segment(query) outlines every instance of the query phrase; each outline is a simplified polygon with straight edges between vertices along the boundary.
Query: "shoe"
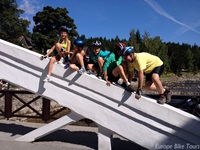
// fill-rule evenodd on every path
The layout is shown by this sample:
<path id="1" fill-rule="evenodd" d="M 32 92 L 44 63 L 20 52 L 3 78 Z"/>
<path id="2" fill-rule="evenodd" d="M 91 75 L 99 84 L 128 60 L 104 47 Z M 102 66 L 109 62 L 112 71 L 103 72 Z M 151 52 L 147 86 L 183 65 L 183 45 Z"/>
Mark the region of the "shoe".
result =
<path id="1" fill-rule="evenodd" d="M 166 103 L 166 99 L 165 94 L 161 94 L 159 95 L 160 97 L 158 101 L 156 101 L 160 104 L 162 104 Z"/>
<path id="2" fill-rule="evenodd" d="M 126 88 L 127 87 L 125 82 L 124 81 L 121 85 L 120 83 L 121 87 Z"/>
<path id="3" fill-rule="evenodd" d="M 89 70 L 88 69 L 87 74 L 92 75 L 94 74 L 93 71 Z"/>
<path id="4" fill-rule="evenodd" d="M 81 68 L 82 69 L 78 70 L 79 75 L 80 74 L 83 74 L 87 71 L 85 69 Z"/>
<path id="5" fill-rule="evenodd" d="M 173 93 L 169 90 L 167 88 L 164 93 L 166 98 L 166 103 L 169 103 L 171 101 L 171 97 Z"/>
<path id="6" fill-rule="evenodd" d="M 42 81 L 44 82 L 48 82 L 52 81 L 50 76 L 48 74 L 47 77 Z"/>
<path id="7" fill-rule="evenodd" d="M 130 92 L 134 92 L 135 91 L 133 86 L 132 85 L 128 85 L 126 88 L 126 90 Z"/>
<path id="8" fill-rule="evenodd" d="M 67 69 L 69 66 L 69 64 L 66 64 L 64 68 Z"/>
<path id="9" fill-rule="evenodd" d="M 103 79 L 103 72 L 99 72 L 97 77 L 100 79 Z"/>

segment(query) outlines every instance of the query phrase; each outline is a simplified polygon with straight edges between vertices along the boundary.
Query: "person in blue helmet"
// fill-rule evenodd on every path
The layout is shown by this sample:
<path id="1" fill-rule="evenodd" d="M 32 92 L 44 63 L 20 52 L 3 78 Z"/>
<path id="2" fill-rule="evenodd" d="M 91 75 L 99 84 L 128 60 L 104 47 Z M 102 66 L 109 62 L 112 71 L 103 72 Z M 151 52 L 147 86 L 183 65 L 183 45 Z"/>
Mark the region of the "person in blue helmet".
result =
<path id="1" fill-rule="evenodd" d="M 84 48 L 84 41 L 80 39 L 76 39 L 73 44 L 74 46 L 73 53 L 71 57 L 70 56 L 70 61 L 69 68 L 73 70 L 78 71 L 79 74 L 82 74 L 86 72 L 86 70 L 84 64 L 84 60 L 85 52 L 83 48 Z"/>
<path id="2" fill-rule="evenodd" d="M 57 50 L 58 54 L 55 56 L 51 57 L 50 62 L 49 60 L 48 72 L 46 77 L 43 81 L 43 82 L 47 82 L 51 81 L 51 75 L 53 67 L 53 64 L 56 62 L 58 62 L 62 59 L 60 58 L 64 58 L 65 61 L 68 61 L 69 58 L 68 57 L 70 53 L 71 43 L 71 42 L 68 38 L 68 30 L 66 26 L 62 26 L 59 28 L 60 36 L 56 41 L 54 45 L 52 47 L 47 53 L 45 56 L 41 56 L 40 60 L 41 59 L 42 60 L 47 57 L 55 50 Z"/>
<path id="3" fill-rule="evenodd" d="M 126 85 L 126 90 L 130 92 L 134 92 L 134 87 L 129 83 L 123 68 L 122 63 L 123 59 L 121 55 L 121 50 L 125 48 L 127 46 L 122 42 L 120 42 L 116 44 L 116 46 L 115 51 L 109 54 L 105 60 L 103 67 L 103 71 L 104 77 L 105 80 L 107 85 L 109 86 L 114 82 L 118 82 L 118 81 L 121 77 Z"/>
<path id="4" fill-rule="evenodd" d="M 110 51 L 105 51 L 101 50 L 101 47 L 102 45 L 100 41 L 97 40 L 93 42 L 92 45 L 92 50 L 89 55 L 89 62 L 87 66 L 88 72 L 95 71 L 97 72 L 97 75 L 100 79 L 103 75 L 103 73 L 102 69 L 104 62 L 105 58 L 110 54 Z"/>
<path id="5" fill-rule="evenodd" d="M 169 90 L 164 88 L 160 79 L 160 75 L 161 75 L 164 69 L 164 65 L 162 60 L 158 57 L 154 55 L 150 54 L 146 52 L 136 53 L 134 53 L 134 48 L 132 47 L 127 47 L 121 51 L 121 55 L 123 55 L 123 59 L 127 61 L 128 67 L 128 76 L 129 82 L 131 81 L 133 77 L 134 69 L 138 71 L 138 88 L 136 92 L 136 98 L 139 99 L 141 98 L 143 82 L 144 82 L 144 74 L 146 77 L 145 85 L 148 90 L 157 91 L 159 94 L 159 99 L 156 101 L 160 104 L 169 103 L 171 100 L 172 92 Z"/>

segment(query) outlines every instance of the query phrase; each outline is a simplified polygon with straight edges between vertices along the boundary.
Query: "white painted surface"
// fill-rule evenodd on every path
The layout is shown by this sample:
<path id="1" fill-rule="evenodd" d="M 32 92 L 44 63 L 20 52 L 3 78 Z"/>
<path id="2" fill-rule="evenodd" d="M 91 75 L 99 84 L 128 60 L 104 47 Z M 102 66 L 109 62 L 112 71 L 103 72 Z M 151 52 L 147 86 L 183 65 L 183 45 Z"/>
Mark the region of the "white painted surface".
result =
<path id="1" fill-rule="evenodd" d="M 61 105 L 69 108 L 78 114 L 94 121 L 99 125 L 105 128 L 110 132 L 116 133 L 149 149 L 154 149 L 159 145 L 171 145 L 178 144 L 185 145 L 188 143 L 195 145 L 200 145 L 200 119 L 192 115 L 177 109 L 166 104 L 162 105 L 157 104 L 155 100 L 149 98 L 143 97 L 139 100 L 134 99 L 135 95 L 125 91 L 121 87 L 113 86 L 108 87 L 103 80 L 99 80 L 88 75 L 80 75 L 68 69 L 64 69 L 64 66 L 59 64 L 55 64 L 53 70 L 53 81 L 49 83 L 43 83 L 42 80 L 46 77 L 48 60 L 40 60 L 40 54 L 31 51 L 4 41 L 0 39 L 0 78 L 24 88 L 30 91 L 41 95 L 49 99 L 57 102 Z"/>

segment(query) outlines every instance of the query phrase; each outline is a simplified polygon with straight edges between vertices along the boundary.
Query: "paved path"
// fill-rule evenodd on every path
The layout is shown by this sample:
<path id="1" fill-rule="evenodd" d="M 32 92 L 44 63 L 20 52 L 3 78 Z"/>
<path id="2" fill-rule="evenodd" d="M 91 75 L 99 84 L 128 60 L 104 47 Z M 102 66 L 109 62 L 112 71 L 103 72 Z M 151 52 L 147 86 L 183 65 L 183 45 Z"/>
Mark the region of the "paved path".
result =
<path id="1" fill-rule="evenodd" d="M 35 129 L 44 125 L 45 124 L 37 123 L 21 122 L 4 120 L 0 120 L 0 150 L 55 150 L 94 150 L 98 149 L 98 142 L 97 131 L 98 131 L 96 127 L 92 127 L 74 126 L 70 125 L 63 128 L 34 142 L 30 143 L 15 141 L 15 139 Z M 113 139 L 113 150 L 132 150 L 136 149 L 139 150 L 143 150 L 145 149 L 132 142 L 126 140 L 114 134 Z"/>

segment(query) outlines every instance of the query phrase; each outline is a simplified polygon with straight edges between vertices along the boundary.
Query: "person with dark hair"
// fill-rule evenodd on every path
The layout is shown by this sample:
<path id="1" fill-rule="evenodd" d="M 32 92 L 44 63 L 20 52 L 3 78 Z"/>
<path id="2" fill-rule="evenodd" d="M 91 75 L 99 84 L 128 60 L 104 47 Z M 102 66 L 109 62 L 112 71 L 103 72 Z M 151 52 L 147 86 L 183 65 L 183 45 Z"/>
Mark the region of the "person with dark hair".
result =
<path id="1" fill-rule="evenodd" d="M 47 82 L 51 81 L 51 75 L 53 67 L 53 64 L 56 62 L 58 62 L 62 59 L 60 58 L 64 58 L 65 61 L 68 61 L 68 55 L 70 54 L 71 42 L 68 38 L 68 30 L 66 26 L 61 26 L 59 30 L 60 34 L 60 36 L 53 46 L 52 47 L 47 53 L 45 56 L 41 56 L 41 60 L 42 60 L 47 57 L 56 49 L 58 53 L 56 56 L 51 57 L 50 62 L 49 60 L 48 72 L 46 77 L 43 81 L 43 82 Z"/>
<path id="2" fill-rule="evenodd" d="M 134 87 L 129 83 L 123 68 L 121 64 L 122 64 L 122 60 L 123 60 L 121 55 L 121 50 L 127 46 L 124 43 L 120 42 L 116 44 L 116 46 L 115 51 L 109 54 L 105 60 L 103 67 L 103 71 L 104 77 L 105 80 L 107 85 L 109 86 L 114 82 L 118 82 L 118 81 L 121 77 L 126 85 L 126 90 L 130 92 L 134 92 Z"/>
<path id="3" fill-rule="evenodd" d="M 169 90 L 164 88 L 160 79 L 160 75 L 163 73 L 164 67 L 163 61 L 158 57 L 154 55 L 150 54 L 146 52 L 136 53 L 134 53 L 134 48 L 132 47 L 126 47 L 121 51 L 121 55 L 123 55 L 123 59 L 127 61 L 128 67 L 128 76 L 129 82 L 132 80 L 134 72 L 134 70 L 135 68 L 138 72 L 138 76 L 139 82 L 138 80 L 138 85 L 136 93 L 136 98 L 139 99 L 141 98 L 143 82 L 144 82 L 144 74 L 146 77 L 145 85 L 148 90 L 157 91 L 159 94 L 159 100 L 156 101 L 160 104 L 169 103 L 171 100 L 172 92 Z"/>
<path id="4" fill-rule="evenodd" d="M 70 57 L 70 61 L 69 68 L 73 70 L 78 71 L 79 75 L 80 74 L 86 73 L 85 65 L 84 64 L 84 60 L 85 52 L 83 48 L 84 48 L 84 44 L 83 40 L 79 39 L 76 39 L 74 42 L 74 47 L 72 56 Z"/>
<path id="5" fill-rule="evenodd" d="M 102 78 L 103 74 L 102 68 L 104 63 L 105 58 L 110 54 L 110 51 L 105 51 L 101 50 L 101 47 L 102 45 L 100 41 L 97 40 L 93 42 L 92 45 L 92 50 L 89 55 L 89 61 L 87 66 L 88 72 L 95 71 L 97 71 L 97 76 L 100 78 Z"/>

